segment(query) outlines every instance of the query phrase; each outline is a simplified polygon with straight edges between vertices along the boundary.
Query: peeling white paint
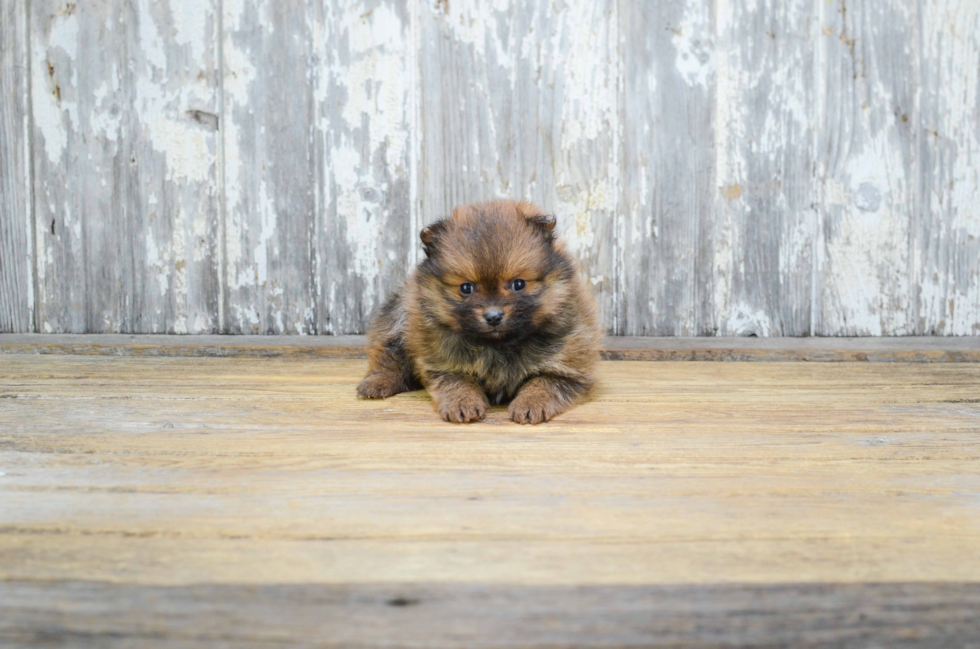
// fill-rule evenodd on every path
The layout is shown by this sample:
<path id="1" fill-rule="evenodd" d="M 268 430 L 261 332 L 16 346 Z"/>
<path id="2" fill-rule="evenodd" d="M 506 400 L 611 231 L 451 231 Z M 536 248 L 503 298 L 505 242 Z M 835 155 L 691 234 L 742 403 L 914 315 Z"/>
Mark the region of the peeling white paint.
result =
<path id="1" fill-rule="evenodd" d="M 210 149 L 209 140 L 201 130 L 186 121 L 177 121 L 160 115 L 148 123 L 150 136 L 155 150 L 165 154 L 167 162 L 167 180 L 176 181 L 205 182 L 210 180 L 214 159 Z"/>
<path id="2" fill-rule="evenodd" d="M 616 44 L 610 42 L 610 31 L 607 22 L 596 20 L 595 7 L 589 3 L 572 3 L 561 15 L 555 38 L 560 34 L 562 40 L 554 46 L 555 51 L 564 52 L 561 71 L 563 75 L 563 90 L 561 110 L 561 150 L 572 151 L 610 131 L 610 126 L 615 122 L 617 106 L 616 79 L 608 69 L 608 58 L 596 52 L 609 52 Z"/>
<path id="3" fill-rule="evenodd" d="M 73 61 L 77 59 L 79 32 L 79 26 L 77 15 L 73 12 L 61 12 L 54 14 L 46 40 L 52 48 L 59 48 L 69 60 Z"/>
<path id="4" fill-rule="evenodd" d="M 715 59 L 716 66 L 714 142 L 716 181 L 718 195 L 724 195 L 723 187 L 740 187 L 743 182 L 744 164 L 741 150 L 737 143 L 744 137 L 745 127 L 737 108 L 738 102 L 737 92 L 739 76 L 729 61 L 729 47 L 738 47 L 724 38 Z M 713 254 L 714 273 L 713 294 L 713 303 L 718 315 L 730 312 L 729 302 L 732 296 L 732 281 L 735 271 L 736 230 L 734 226 L 737 211 L 742 209 L 744 203 L 720 200 L 714 227 L 715 243 Z M 717 19 L 721 31 L 729 29 L 732 23 L 731 11 L 720 11 Z M 716 6 L 728 7 L 728 2 L 716 2 Z M 727 327 L 732 327 L 731 315 Z"/>
<path id="5" fill-rule="evenodd" d="M 158 29 L 151 2 L 147 0 L 140 0 L 137 4 L 136 18 L 138 25 L 141 53 L 148 64 L 165 75 L 167 67 L 166 45 Z"/>
<path id="6" fill-rule="evenodd" d="M 666 6 L 664 32 L 628 42 L 617 14 L 624 4 L 455 0 L 407 7 L 387 2 L 296 6 L 295 42 L 308 39 L 308 58 L 297 57 L 313 90 L 308 147 L 324 157 L 304 161 L 317 170 L 314 217 L 283 212 L 290 202 L 274 179 L 277 155 L 308 155 L 304 147 L 278 154 L 270 143 L 280 128 L 274 101 L 258 112 L 269 51 L 295 32 L 274 34 L 269 20 L 259 34 L 248 21 L 276 8 L 258 0 L 138 0 L 103 17 L 101 6 L 54 12 L 36 2 L 31 31 L 38 319 L 44 331 L 78 327 L 88 237 L 93 250 L 107 249 L 113 234 L 90 226 L 91 213 L 115 209 L 113 195 L 132 190 L 146 228 L 136 268 L 146 276 L 145 315 L 154 331 L 207 332 L 216 324 L 202 284 L 215 249 L 216 151 L 224 140 L 225 241 L 229 319 L 244 331 L 352 331 L 386 292 L 401 260 L 417 251 L 416 226 L 451 207 L 444 202 L 522 195 L 558 213 L 562 235 L 587 268 L 587 278 L 606 300 L 610 285 L 635 283 L 619 302 L 638 331 L 672 308 L 690 333 L 707 317 L 720 333 L 778 335 L 805 298 L 787 305 L 768 293 L 798 283 L 817 313 L 812 317 L 817 333 L 901 334 L 931 332 L 980 335 L 980 7 L 953 0 L 917 5 L 888 0 L 848 8 L 844 14 L 827 3 L 727 0 Z M 680 166 L 695 155 L 705 177 L 695 196 L 677 196 L 657 154 Z M 216 134 L 188 111 L 218 112 L 214 72 L 221 37 L 225 108 Z M 280 250 L 282 227 L 308 218 L 309 241 Z M 665 128 L 690 128 L 690 152 L 661 149 Z M 625 86 L 637 46 L 669 60 L 650 60 Z M 106 41 L 105 68 L 93 69 L 90 46 L 96 32 Z M 127 314 L 110 310 L 95 315 L 93 326 L 122 327 Z M 801 177 L 787 151 L 813 158 L 813 172 Z M 752 273 L 762 266 L 780 274 L 776 290 Z M 703 128 L 691 108 L 714 110 L 713 128 Z M 438 112 L 433 78 L 452 88 Z M 411 221 L 405 241 L 390 236 L 399 217 Z M 299 272 L 284 266 L 310 254 L 312 271 Z M 690 101 L 660 101 L 663 92 L 690 91 Z M 623 124 L 656 106 L 646 124 Z M 648 295 L 676 281 L 676 295 Z M 308 296 L 295 286 L 315 275 Z M 624 132 L 637 141 L 623 141 L 631 156 L 618 152 Z M 221 6 L 224 34 L 218 34 L 216 9 Z M 636 276 L 660 268 L 656 279 Z"/>
<path id="7" fill-rule="evenodd" d="M 169 0 L 167 4 L 171 11 L 172 26 L 174 35 L 173 40 L 176 44 L 187 47 L 190 52 L 190 59 L 196 61 L 203 61 L 210 51 L 210 42 L 212 35 L 208 28 L 210 21 L 214 19 L 211 13 L 202 9 L 200 0 Z"/>
<path id="8" fill-rule="evenodd" d="M 212 324 L 206 316 L 202 313 L 197 313 L 195 316 L 193 332 L 198 333 L 210 332 L 212 328 Z"/>
<path id="9" fill-rule="evenodd" d="M 389 171 L 395 174 L 397 166 L 401 164 L 409 141 L 400 135 L 407 116 L 408 104 L 408 63 L 399 45 L 404 42 L 407 28 L 387 4 L 380 4 L 373 9 L 368 17 L 361 17 L 352 12 L 346 12 L 346 29 L 350 46 L 350 62 L 345 65 L 336 60 L 331 67 L 336 79 L 346 83 L 348 95 L 342 113 L 351 130 L 362 129 L 362 117 L 370 117 L 370 151 L 385 150 Z M 388 137 L 396 132 L 399 137 Z"/>
<path id="10" fill-rule="evenodd" d="M 980 164 L 980 122 L 977 118 L 980 96 L 980 9 L 976 3 L 937 1 L 922 7 L 922 79 L 926 86 L 920 98 L 927 146 L 921 168 L 931 173 L 919 201 L 929 206 L 923 214 L 924 226 L 918 230 L 912 252 L 913 275 L 919 292 L 916 317 L 917 333 L 938 333 L 948 335 L 980 335 Z"/>
<path id="11" fill-rule="evenodd" d="M 35 127 L 41 136 L 48 159 L 54 165 L 59 164 L 67 146 L 68 128 L 65 123 L 66 112 L 71 128 L 78 128 L 77 105 L 60 96 L 60 85 L 57 80 L 63 78 L 65 67 L 75 60 L 78 34 L 77 20 L 72 16 L 67 19 L 55 19 L 50 41 L 39 40 L 39 35 L 34 34 L 32 58 L 36 62 L 32 67 L 32 108 Z"/>
<path id="12" fill-rule="evenodd" d="M 177 50 L 174 0 L 162 4 L 142 0 L 126 6 L 61 6 L 53 13 L 40 4 L 33 5 L 32 68 L 36 142 L 44 142 L 42 156 L 35 156 L 38 203 L 51 213 L 38 216 L 37 236 L 40 317 L 52 331 L 80 331 L 87 326 L 108 331 L 199 331 L 189 325 L 191 315 L 206 309 L 208 268 L 207 220 L 214 193 L 215 135 L 187 117 L 191 108 L 207 111 L 217 99 L 212 76 L 203 68 L 215 54 L 213 33 L 183 31 L 197 40 L 182 57 Z M 136 301 L 130 293 L 135 280 L 116 259 L 101 253 L 134 244 L 135 273 L 147 279 Z M 207 4 L 183 1 L 180 20 L 207 25 L 214 11 Z M 115 228 L 122 218 L 139 219 L 146 229 L 131 242 L 129 227 Z M 87 300 L 101 309 L 86 316 L 75 306 Z M 129 214 L 135 202 L 142 215 Z M 130 23 L 136 31 L 118 28 Z"/>
<path id="13" fill-rule="evenodd" d="M 226 212 L 225 256 L 224 261 L 230 288 L 235 289 L 255 283 L 254 274 L 250 274 L 243 264 L 244 256 L 242 241 L 245 228 L 243 196 L 240 185 L 243 178 L 244 162 L 233 115 L 249 105 L 250 88 L 257 76 L 257 70 L 247 53 L 240 48 L 234 35 L 240 26 L 248 0 L 226 0 L 223 4 L 223 23 L 225 32 L 221 37 L 223 41 L 223 61 L 225 72 L 223 77 L 224 111 L 221 116 L 223 135 L 225 180 L 224 185 Z M 239 326 L 243 328 L 244 322 L 240 305 L 233 305 Z"/>
<path id="14" fill-rule="evenodd" d="M 762 310 L 745 304 L 738 304 L 731 310 L 725 327 L 726 335 L 735 336 L 748 336 L 753 335 L 761 337 L 769 337 L 772 332 L 772 324 L 769 315 Z"/>
<path id="15" fill-rule="evenodd" d="M 854 335 L 907 335 L 911 333 L 910 308 L 911 285 L 909 252 L 908 185 L 905 177 L 906 167 L 892 129 L 873 131 L 868 127 L 868 137 L 852 149 L 837 181 L 829 181 L 825 192 L 826 206 L 836 205 L 833 236 L 827 243 L 826 282 L 835 288 L 828 314 L 840 320 L 835 326 Z M 871 187 L 882 194 L 880 206 L 873 212 L 861 210 L 861 187 Z"/>
<path id="16" fill-rule="evenodd" d="M 257 76 L 257 70 L 247 53 L 237 45 L 236 39 L 231 37 L 231 29 L 238 21 L 244 6 L 248 0 L 226 0 L 224 4 L 225 26 L 226 31 L 223 39 L 225 72 L 223 89 L 225 93 L 226 106 L 247 106 L 249 101 L 249 89 Z"/>
<path id="17" fill-rule="evenodd" d="M 556 210 L 563 219 L 559 221 L 561 236 L 570 251 L 578 257 L 588 256 L 596 244 L 596 221 L 604 215 L 615 211 L 618 200 L 616 189 L 610 182 L 610 178 L 598 178 L 591 186 L 575 191 L 570 185 L 559 185 L 557 192 L 560 203 Z"/>
<path id="18" fill-rule="evenodd" d="M 684 4 L 683 20 L 677 25 L 668 27 L 673 32 L 671 40 L 676 50 L 675 66 L 678 72 L 688 85 L 707 87 L 712 80 L 714 67 L 712 63 L 715 54 L 711 26 L 711 16 L 700 3 L 690 2 Z"/>
<path id="19" fill-rule="evenodd" d="M 450 13 L 445 23 L 451 32 L 453 39 L 461 43 L 472 47 L 476 56 L 481 59 L 486 57 L 487 53 L 486 47 L 489 40 L 492 46 L 498 45 L 495 39 L 488 38 L 488 27 L 496 24 L 497 20 L 504 17 L 514 9 L 511 0 L 455 0 L 448 5 Z M 429 11 L 440 12 L 444 10 L 442 4 L 431 5 Z M 497 47 L 494 51 L 495 56 L 502 54 Z"/>
<path id="20" fill-rule="evenodd" d="M 161 252 L 156 242 L 152 230 L 146 234 L 146 251 L 145 262 L 148 268 L 152 270 L 156 277 L 158 284 L 159 294 L 164 295 L 168 292 L 170 284 L 168 271 L 168 267 L 161 255 Z"/>

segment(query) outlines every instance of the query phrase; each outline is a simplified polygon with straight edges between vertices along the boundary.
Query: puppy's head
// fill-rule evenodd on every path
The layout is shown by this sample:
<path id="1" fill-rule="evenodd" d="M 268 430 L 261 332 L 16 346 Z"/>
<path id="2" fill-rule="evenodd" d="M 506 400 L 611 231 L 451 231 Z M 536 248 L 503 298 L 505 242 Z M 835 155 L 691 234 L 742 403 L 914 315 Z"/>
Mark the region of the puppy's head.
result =
<path id="1" fill-rule="evenodd" d="M 554 237 L 555 217 L 546 214 L 530 203 L 509 201 L 495 201 L 458 207 L 451 217 L 430 225 L 420 233 L 427 257 L 421 266 L 420 299 L 426 316 L 440 325 L 486 342 L 509 341 L 523 338 L 548 325 L 558 317 L 572 290 L 573 266 Z"/>

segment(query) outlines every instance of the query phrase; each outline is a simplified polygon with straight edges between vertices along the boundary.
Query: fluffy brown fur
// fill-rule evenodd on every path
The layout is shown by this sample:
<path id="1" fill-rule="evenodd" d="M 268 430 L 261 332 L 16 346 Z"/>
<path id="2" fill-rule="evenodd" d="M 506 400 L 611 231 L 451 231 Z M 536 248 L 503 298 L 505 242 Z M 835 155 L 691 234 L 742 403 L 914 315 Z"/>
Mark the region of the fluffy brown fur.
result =
<path id="1" fill-rule="evenodd" d="M 370 372 L 356 389 L 362 398 L 382 398 L 424 386 L 429 392 L 441 417 L 449 422 L 469 422 L 483 418 L 489 404 L 509 403 L 509 415 L 514 422 L 535 424 L 544 422 L 568 409 L 593 386 L 600 337 L 593 298 L 579 280 L 574 262 L 553 235 L 555 220 L 527 202 L 495 201 L 456 208 L 452 216 L 425 228 L 421 234 L 426 256 L 402 290 L 390 296 L 375 318 L 370 331 L 368 351 Z"/>

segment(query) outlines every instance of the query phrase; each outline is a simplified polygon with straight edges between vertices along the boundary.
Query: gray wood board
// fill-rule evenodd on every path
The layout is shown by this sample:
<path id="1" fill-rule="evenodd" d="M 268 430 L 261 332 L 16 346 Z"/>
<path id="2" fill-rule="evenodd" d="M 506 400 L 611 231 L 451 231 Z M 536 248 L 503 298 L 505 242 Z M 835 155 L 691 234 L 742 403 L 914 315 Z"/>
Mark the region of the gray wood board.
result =
<path id="1" fill-rule="evenodd" d="M 409 177 L 411 162 L 409 141 L 411 42 L 406 3 L 396 0 L 357 3 L 338 0 L 322 3 L 271 3 L 254 0 L 232 0 L 224 4 L 225 187 L 227 206 L 226 237 L 226 331 L 233 333 L 348 333 L 365 331 L 373 307 L 406 276 L 411 253 Z"/>
<path id="2" fill-rule="evenodd" d="M 33 252 L 30 198 L 29 119 L 27 12 L 25 3 L 20 0 L 0 0 L 0 332 L 26 332 L 34 330 L 33 315 Z"/>
<path id="3" fill-rule="evenodd" d="M 916 334 L 973 335 L 980 333 L 980 2 L 959 0 L 945 0 L 920 4 L 921 48 L 919 55 L 919 112 L 915 143 L 919 166 L 911 250 L 913 269 L 912 282 L 914 318 L 912 328 Z"/>
<path id="4" fill-rule="evenodd" d="M 412 180 L 419 167 L 413 143 L 418 127 L 414 110 L 417 56 L 411 11 L 417 11 L 417 3 L 400 0 L 330 0 L 326 13 L 315 20 L 322 34 L 315 36 L 318 66 L 316 82 L 318 109 L 316 161 L 318 178 L 318 213 L 324 218 L 317 235 L 317 285 L 318 333 L 346 334 L 366 332 L 374 309 L 409 275 L 418 245 L 417 206 L 413 198 Z"/>
<path id="5" fill-rule="evenodd" d="M 731 584 L 626 586 L 610 585 L 541 586 L 462 584 L 204 584 L 184 586 L 163 586 L 93 582 L 44 582 L 10 581 L 0 583 L 0 639 L 7 648 L 44 645 L 83 647 L 423 647 L 427 649 L 462 647 L 829 647 L 976 647 L 980 631 L 980 583 Z"/>
<path id="6" fill-rule="evenodd" d="M 608 336 L 604 341 L 601 354 L 606 360 L 715 361 L 911 362 L 980 362 L 980 337 L 767 338 L 737 337 L 707 337 L 701 338 Z M 292 336 L 258 335 L 253 336 L 76 334 L 0 334 L 0 354 L 69 354 L 123 356 L 219 357 L 364 358 L 365 336 Z"/>
<path id="7" fill-rule="evenodd" d="M 673 0 L 665 2 L 621 2 L 620 35 L 625 48 L 621 108 L 623 125 L 621 223 L 618 233 L 622 271 L 617 332 L 632 335 L 692 335 L 715 334 L 713 281 L 715 248 L 711 234 L 716 200 L 714 35 L 712 31 L 714 3 L 703 0 Z"/>
<path id="8" fill-rule="evenodd" d="M 37 330 L 41 332 L 141 332 L 196 333 L 217 331 L 219 285 L 217 269 L 218 202 L 217 181 L 218 126 L 217 29 L 216 0 L 197 3 L 140 1 L 132 3 L 31 3 L 33 150 L 37 244 Z"/>
<path id="9" fill-rule="evenodd" d="M 223 4 L 223 111 L 224 197 L 226 202 L 224 279 L 226 286 L 223 329 L 233 333 L 311 333 L 316 331 L 314 284 L 316 266 L 314 246 L 316 190 L 312 131 L 316 110 L 309 73 L 313 45 L 305 2 L 266 3 L 255 0 L 232 0 Z"/>
<path id="10" fill-rule="evenodd" d="M 717 39 L 715 46 L 715 138 L 716 182 L 713 188 L 716 208 L 710 219 L 713 263 L 699 290 L 713 292 L 712 326 L 700 326 L 702 333 L 717 332 L 723 335 L 796 336 L 811 334 L 813 238 L 816 223 L 813 136 L 816 114 L 813 51 L 818 24 L 814 4 L 808 0 L 771 0 L 758 3 L 731 2 L 715 5 L 725 9 L 715 16 Z"/>
<path id="11" fill-rule="evenodd" d="M 917 161 L 913 144 L 917 114 L 914 100 L 917 40 L 915 5 L 902 0 L 872 1 L 820 4 L 819 22 L 822 28 L 816 44 L 817 68 L 822 74 L 818 81 L 817 168 L 820 196 L 817 206 L 819 222 L 815 240 L 817 258 L 814 335 L 907 335 L 912 333 L 910 236 Z"/>
<path id="12" fill-rule="evenodd" d="M 614 331 L 613 306 L 617 270 L 615 260 L 618 170 L 617 161 L 619 119 L 617 93 L 619 57 L 615 1 L 608 0 L 592 3 L 554 3 L 543 0 L 509 0 L 493 3 L 434 2 L 421 6 L 420 93 L 422 131 L 420 185 L 422 217 L 425 223 L 448 215 L 455 205 L 498 197 L 525 198 L 558 215 L 558 233 L 581 263 L 584 277 L 593 288 L 606 329 Z"/>
<path id="13" fill-rule="evenodd" d="M 668 0 L 656 3 L 615 0 L 587 3 L 353 0 L 97 3 L 4 2 L 0 91 L 0 331 L 309 334 L 363 333 L 377 304 L 403 281 L 419 257 L 418 229 L 463 202 L 502 196 L 530 199 L 551 211 L 595 292 L 607 332 L 623 335 L 978 335 L 980 330 L 980 6 L 975 0 L 857 2 Z"/>

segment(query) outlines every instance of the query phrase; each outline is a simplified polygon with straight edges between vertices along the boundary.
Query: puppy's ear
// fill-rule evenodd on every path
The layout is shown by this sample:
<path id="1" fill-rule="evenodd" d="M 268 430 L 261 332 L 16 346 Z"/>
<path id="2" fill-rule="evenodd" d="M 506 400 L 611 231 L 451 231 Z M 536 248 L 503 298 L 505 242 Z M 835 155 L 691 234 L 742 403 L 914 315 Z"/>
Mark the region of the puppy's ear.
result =
<path id="1" fill-rule="evenodd" d="M 423 244 L 423 249 L 427 256 L 431 256 L 436 247 L 439 235 L 445 230 L 446 224 L 445 220 L 440 220 L 429 225 L 422 229 L 420 233 L 420 238 Z"/>
<path id="2" fill-rule="evenodd" d="M 556 217 L 551 214 L 534 214 L 526 217 L 529 222 L 547 231 L 552 231 L 556 225 Z"/>
<path id="3" fill-rule="evenodd" d="M 556 219 L 554 215 L 544 213 L 539 207 L 528 201 L 522 201 L 516 204 L 517 211 L 529 222 L 545 231 L 552 231 L 555 227 L 556 223 Z"/>

